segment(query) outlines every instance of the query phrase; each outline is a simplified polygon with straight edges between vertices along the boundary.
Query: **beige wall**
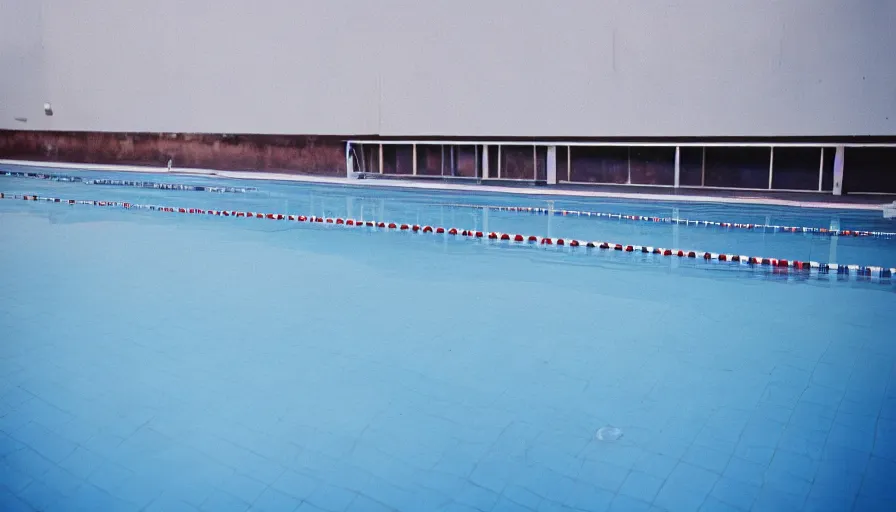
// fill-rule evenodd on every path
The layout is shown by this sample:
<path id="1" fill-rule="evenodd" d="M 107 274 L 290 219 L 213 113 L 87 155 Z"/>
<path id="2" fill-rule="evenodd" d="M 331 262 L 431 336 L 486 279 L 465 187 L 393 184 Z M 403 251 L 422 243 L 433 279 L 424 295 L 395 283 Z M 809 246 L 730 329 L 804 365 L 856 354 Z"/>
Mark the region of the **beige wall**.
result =
<path id="1" fill-rule="evenodd" d="M 505 0 L 139 0 L 0 0 L 0 128 L 86 131 L 505 136 L 737 136 L 896 135 L 896 0 L 565 0 L 561 2 Z M 52 101 L 55 116 L 43 116 L 43 101 Z"/>

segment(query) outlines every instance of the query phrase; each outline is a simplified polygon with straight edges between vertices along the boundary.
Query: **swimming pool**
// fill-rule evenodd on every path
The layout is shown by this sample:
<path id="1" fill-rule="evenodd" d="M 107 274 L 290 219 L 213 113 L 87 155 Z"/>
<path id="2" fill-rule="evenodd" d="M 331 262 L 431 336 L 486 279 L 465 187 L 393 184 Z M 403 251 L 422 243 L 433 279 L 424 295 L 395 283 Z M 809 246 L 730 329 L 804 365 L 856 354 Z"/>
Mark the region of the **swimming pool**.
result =
<path id="1" fill-rule="evenodd" d="M 396 229 L 254 219 L 17 200 L 0 200 L 2 371 L 0 375 L 0 447 L 4 509 L 89 510 L 795 510 L 891 510 L 896 502 L 896 419 L 894 289 L 890 279 L 660 255 L 489 239 L 490 232 L 647 246 L 887 268 L 896 265 L 896 239 L 684 225 L 594 217 L 531 214 L 468 206 L 519 206 L 759 224 L 892 232 L 896 226 L 877 212 L 563 198 L 523 197 L 259 182 L 246 194 L 164 190 L 0 177 L 0 191 L 14 195 L 396 223 Z M 242 188 L 245 180 L 47 170 L 55 174 Z M 400 224 L 480 230 L 484 238 L 399 230 Z"/>

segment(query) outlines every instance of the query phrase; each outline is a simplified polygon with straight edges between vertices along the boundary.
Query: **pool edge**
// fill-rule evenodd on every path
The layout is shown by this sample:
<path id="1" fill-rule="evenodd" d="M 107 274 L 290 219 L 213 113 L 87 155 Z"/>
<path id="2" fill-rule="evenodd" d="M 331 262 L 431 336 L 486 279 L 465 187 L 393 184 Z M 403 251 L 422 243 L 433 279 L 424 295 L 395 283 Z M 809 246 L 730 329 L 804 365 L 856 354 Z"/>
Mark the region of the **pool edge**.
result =
<path id="1" fill-rule="evenodd" d="M 167 167 L 33 161 L 28 160 L 0 159 L 0 164 L 57 169 L 72 169 L 92 171 L 123 172 L 136 172 L 152 174 L 183 175 L 197 175 L 246 180 L 279 181 L 373 188 L 377 187 L 412 190 L 428 190 L 485 193 L 496 193 L 523 196 L 545 196 L 579 198 L 609 198 L 674 202 L 787 206 L 801 208 L 884 211 L 890 203 L 866 204 L 832 201 L 825 202 L 728 195 L 720 191 L 718 196 L 681 195 L 629 192 L 614 192 L 603 190 L 576 190 L 545 188 L 526 188 L 478 184 L 474 185 L 404 180 L 359 180 L 322 176 L 298 175 L 257 171 L 224 171 L 194 168 L 173 168 L 170 172 Z"/>

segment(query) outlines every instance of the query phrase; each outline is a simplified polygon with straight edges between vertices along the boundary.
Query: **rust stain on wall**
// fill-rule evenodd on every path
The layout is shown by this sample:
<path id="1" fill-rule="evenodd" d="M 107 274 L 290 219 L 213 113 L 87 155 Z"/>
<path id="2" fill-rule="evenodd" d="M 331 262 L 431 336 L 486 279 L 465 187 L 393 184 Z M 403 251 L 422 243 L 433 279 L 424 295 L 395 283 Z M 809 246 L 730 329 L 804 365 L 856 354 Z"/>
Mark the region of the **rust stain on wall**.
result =
<path id="1" fill-rule="evenodd" d="M 343 175 L 345 171 L 344 137 L 300 136 L 197 134 L 171 134 L 21 131 L 0 130 L 0 158 L 61 162 L 163 166 L 172 160 L 175 167 L 188 167 L 227 170 L 256 171 L 272 171 L 296 174 Z"/>

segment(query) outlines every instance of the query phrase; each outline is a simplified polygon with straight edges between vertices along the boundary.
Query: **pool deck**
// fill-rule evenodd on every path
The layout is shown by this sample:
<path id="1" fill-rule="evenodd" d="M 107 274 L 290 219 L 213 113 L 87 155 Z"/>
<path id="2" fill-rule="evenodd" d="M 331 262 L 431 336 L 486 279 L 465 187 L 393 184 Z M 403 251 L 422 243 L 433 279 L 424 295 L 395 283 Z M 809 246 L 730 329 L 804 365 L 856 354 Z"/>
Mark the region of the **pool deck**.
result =
<path id="1" fill-rule="evenodd" d="M 233 179 L 286 181 L 347 186 L 354 186 L 509 194 L 525 196 L 550 196 L 576 198 L 607 198 L 664 201 L 734 204 L 752 204 L 809 208 L 878 211 L 896 208 L 896 201 L 889 201 L 890 196 L 864 195 L 835 196 L 831 194 L 787 191 L 767 191 L 716 189 L 680 189 L 632 185 L 576 185 L 536 186 L 529 183 L 512 183 L 504 182 L 498 185 L 486 185 L 477 183 L 473 180 L 465 183 L 449 183 L 439 179 L 414 179 L 387 178 L 359 179 L 253 171 L 223 171 L 206 169 L 161 167 L 49 162 L 0 159 L 0 165 L 11 165 L 61 169 L 70 169 L 115 172 L 135 172 L 180 175 L 197 175 L 212 176 Z"/>

